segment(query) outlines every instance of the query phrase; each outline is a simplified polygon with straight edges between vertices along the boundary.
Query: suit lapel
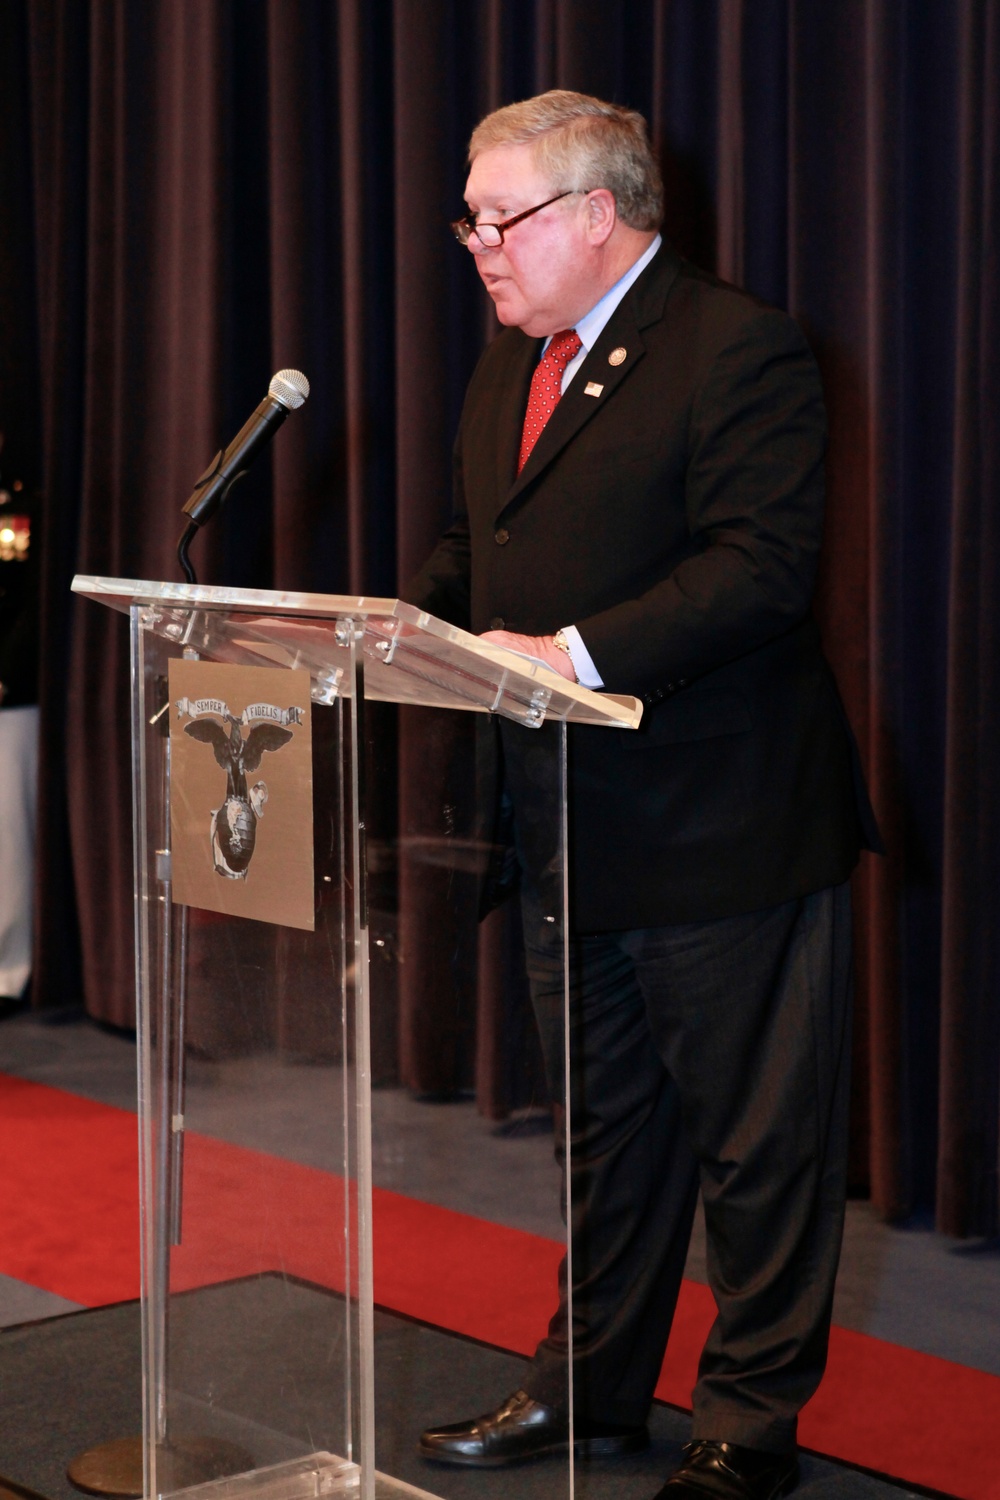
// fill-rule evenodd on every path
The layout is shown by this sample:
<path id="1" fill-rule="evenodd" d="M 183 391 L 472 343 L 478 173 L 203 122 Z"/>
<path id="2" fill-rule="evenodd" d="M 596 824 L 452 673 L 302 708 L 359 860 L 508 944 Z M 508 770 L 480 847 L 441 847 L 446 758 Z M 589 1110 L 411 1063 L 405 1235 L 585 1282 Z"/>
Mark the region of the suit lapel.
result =
<path id="1" fill-rule="evenodd" d="M 519 476 L 515 470 L 531 376 L 537 362 L 538 342 L 531 341 L 527 377 L 511 381 L 512 401 L 506 405 L 500 427 L 501 441 L 497 514 L 514 501 L 536 479 L 601 407 L 608 402 L 646 352 L 640 329 L 661 318 L 666 295 L 679 269 L 679 258 L 666 245 L 617 307 L 545 427 Z M 601 387 L 599 395 L 588 395 L 585 390 L 590 383 Z M 610 362 L 609 355 L 620 350 L 625 350 L 620 362 Z M 513 405 L 513 388 L 516 384 L 518 405 Z"/>
<path id="2" fill-rule="evenodd" d="M 507 493 L 516 476 L 521 437 L 531 380 L 539 358 L 542 340 L 525 337 L 520 341 L 516 354 L 506 374 L 498 397 L 496 474 L 497 478 L 497 495 L 494 511 L 499 511 L 507 502 Z"/>

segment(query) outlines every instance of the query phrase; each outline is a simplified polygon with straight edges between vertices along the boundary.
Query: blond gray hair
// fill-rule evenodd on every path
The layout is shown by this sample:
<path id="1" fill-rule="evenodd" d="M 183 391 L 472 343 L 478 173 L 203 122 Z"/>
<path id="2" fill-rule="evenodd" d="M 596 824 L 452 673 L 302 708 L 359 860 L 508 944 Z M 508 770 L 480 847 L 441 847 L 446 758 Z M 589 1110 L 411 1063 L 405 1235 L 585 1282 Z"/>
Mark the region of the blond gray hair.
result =
<path id="1" fill-rule="evenodd" d="M 612 191 L 620 219 L 628 226 L 642 230 L 657 229 L 663 217 L 663 188 L 658 164 L 651 148 L 645 119 L 637 112 L 578 92 L 554 90 L 495 110 L 477 125 L 468 144 L 470 165 L 480 153 L 498 146 L 531 144 L 536 162 L 559 191 L 588 191 L 602 187 Z"/>

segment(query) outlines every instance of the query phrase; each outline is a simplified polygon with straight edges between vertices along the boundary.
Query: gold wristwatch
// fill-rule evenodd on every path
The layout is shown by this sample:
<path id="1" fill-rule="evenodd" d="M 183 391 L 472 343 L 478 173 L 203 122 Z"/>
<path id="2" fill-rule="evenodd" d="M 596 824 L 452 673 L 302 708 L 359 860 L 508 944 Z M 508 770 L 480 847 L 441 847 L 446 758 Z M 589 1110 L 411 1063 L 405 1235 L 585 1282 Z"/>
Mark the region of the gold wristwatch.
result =
<path id="1" fill-rule="evenodd" d="M 579 681 L 573 661 L 569 643 L 564 632 L 561 628 L 553 635 L 553 645 L 558 649 L 566 654 L 573 669 L 573 676 L 575 683 Z"/>

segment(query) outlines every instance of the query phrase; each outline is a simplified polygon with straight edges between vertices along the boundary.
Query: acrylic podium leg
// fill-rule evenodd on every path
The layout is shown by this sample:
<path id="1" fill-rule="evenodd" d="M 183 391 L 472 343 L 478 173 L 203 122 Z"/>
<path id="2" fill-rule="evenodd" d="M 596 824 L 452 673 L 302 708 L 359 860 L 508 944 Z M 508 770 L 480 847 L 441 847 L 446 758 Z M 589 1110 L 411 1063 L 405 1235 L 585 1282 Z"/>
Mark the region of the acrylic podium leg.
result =
<path id="1" fill-rule="evenodd" d="M 250 1467 L 253 1459 L 237 1445 L 215 1438 L 187 1438 L 171 1444 L 166 1400 L 170 1267 L 171 1247 L 181 1243 L 183 1178 L 185 1067 L 185 1025 L 189 924 L 189 909 L 172 903 L 169 794 L 170 776 L 170 735 L 163 733 L 164 824 L 162 845 L 156 852 L 156 871 L 160 909 L 160 957 L 158 1023 L 161 1117 L 157 1130 L 154 1221 L 158 1228 L 147 1331 L 157 1372 L 154 1440 L 158 1455 L 158 1491 L 165 1492 L 200 1484 Z M 139 1433 L 96 1445 L 76 1457 L 67 1468 L 68 1481 L 84 1493 L 138 1500 L 146 1486 L 144 1438 Z M 167 727 L 168 703 L 157 708 L 151 722 Z"/>

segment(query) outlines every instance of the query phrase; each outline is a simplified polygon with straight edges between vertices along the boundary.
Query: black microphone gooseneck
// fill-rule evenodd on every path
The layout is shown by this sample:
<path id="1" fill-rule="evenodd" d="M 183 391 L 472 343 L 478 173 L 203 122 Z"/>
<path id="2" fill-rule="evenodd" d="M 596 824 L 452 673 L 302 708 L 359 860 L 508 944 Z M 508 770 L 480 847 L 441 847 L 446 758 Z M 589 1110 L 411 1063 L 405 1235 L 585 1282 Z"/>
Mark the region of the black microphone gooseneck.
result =
<path id="1" fill-rule="evenodd" d="M 196 583 L 197 579 L 188 555 L 188 547 L 198 529 L 208 521 L 225 501 L 234 484 L 245 475 L 250 464 L 271 439 L 290 411 L 302 405 L 309 393 L 309 381 L 300 371 L 282 370 L 275 374 L 270 382 L 268 394 L 226 449 L 219 452 L 199 479 L 182 510 L 190 519 L 177 545 L 177 557 L 188 583 Z"/>

